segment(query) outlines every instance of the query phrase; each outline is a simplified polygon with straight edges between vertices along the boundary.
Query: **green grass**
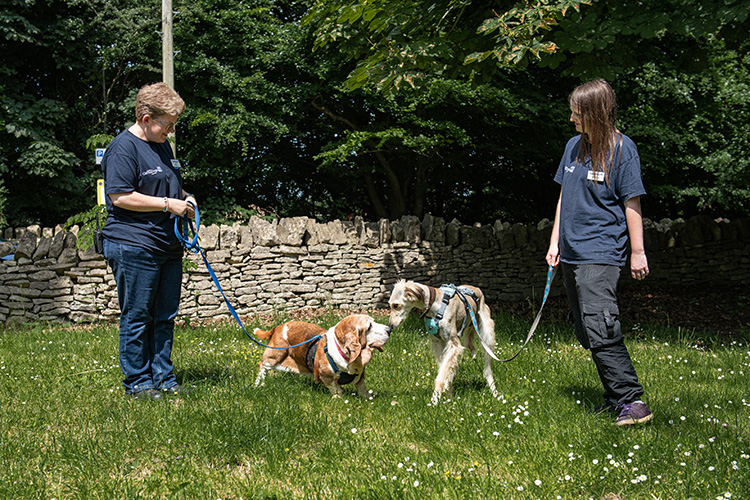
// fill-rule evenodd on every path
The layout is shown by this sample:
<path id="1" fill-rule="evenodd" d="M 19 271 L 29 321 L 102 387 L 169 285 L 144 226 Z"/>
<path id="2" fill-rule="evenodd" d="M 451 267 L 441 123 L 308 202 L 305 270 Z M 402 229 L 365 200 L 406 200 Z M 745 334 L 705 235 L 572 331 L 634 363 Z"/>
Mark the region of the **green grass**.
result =
<path id="1" fill-rule="evenodd" d="M 233 323 L 207 327 L 180 326 L 176 333 L 174 360 L 180 382 L 194 388 L 189 396 L 162 401 L 139 401 L 124 399 L 117 355 L 117 327 L 109 325 L 68 328 L 45 325 L 8 327 L 0 336 L 0 499 L 114 499 L 149 498 L 219 499 L 301 498 L 330 499 L 449 498 L 592 499 L 687 499 L 744 498 L 750 490 L 750 353 L 746 337 L 721 343 L 693 333 L 639 327 L 629 333 L 628 344 L 655 418 L 650 425 L 617 429 L 609 416 L 592 414 L 589 409 L 599 403 L 601 388 L 588 352 L 577 346 L 571 329 L 542 323 L 538 335 L 514 362 L 493 364 L 500 397 L 492 398 L 482 377 L 480 359 L 464 356 L 451 398 L 429 405 L 436 371 L 425 332 L 417 319 L 411 317 L 367 368 L 368 384 L 375 397 L 363 401 L 352 393 L 333 400 L 326 389 L 307 378 L 273 372 L 261 388 L 253 386 L 261 353 Z M 524 337 L 529 323 L 506 317 L 497 317 L 499 356 L 510 356 Z M 317 321 L 326 326 L 336 321 L 332 315 Z"/>

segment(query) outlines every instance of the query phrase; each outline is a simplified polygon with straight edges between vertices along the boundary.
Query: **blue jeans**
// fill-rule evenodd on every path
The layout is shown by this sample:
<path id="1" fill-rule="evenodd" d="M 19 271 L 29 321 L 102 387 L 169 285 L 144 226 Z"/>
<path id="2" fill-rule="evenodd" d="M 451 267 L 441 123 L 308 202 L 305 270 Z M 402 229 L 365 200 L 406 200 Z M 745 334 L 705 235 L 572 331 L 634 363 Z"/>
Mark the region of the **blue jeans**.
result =
<path id="1" fill-rule="evenodd" d="M 180 301 L 183 259 L 150 252 L 142 248 L 118 243 L 104 239 L 104 255 L 112 269 L 116 283 L 121 314 L 119 348 L 120 364 L 124 376 L 123 383 L 127 394 L 149 389 L 168 389 L 177 384 L 171 359 L 174 324 Z"/>

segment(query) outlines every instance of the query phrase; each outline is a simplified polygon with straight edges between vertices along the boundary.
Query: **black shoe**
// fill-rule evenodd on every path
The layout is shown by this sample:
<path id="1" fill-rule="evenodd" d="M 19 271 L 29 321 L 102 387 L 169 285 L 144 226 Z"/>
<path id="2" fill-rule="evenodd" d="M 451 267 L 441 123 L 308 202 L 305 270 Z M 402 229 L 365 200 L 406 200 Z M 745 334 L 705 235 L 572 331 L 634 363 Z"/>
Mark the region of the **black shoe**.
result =
<path id="1" fill-rule="evenodd" d="M 161 392 L 155 389 L 151 388 L 152 389 L 146 389 L 132 393 L 126 393 L 126 397 L 133 399 L 144 400 L 160 400 L 165 399 Z"/>

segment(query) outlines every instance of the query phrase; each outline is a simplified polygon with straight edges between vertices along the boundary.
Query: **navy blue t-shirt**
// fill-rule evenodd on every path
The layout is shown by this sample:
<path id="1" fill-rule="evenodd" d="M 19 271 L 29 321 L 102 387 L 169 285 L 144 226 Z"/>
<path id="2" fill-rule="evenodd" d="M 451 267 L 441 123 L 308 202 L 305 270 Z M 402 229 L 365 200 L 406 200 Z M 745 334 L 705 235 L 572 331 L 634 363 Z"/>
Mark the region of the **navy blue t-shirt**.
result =
<path id="1" fill-rule="evenodd" d="M 600 264 L 621 266 L 625 264 L 628 236 L 624 202 L 646 193 L 641 179 L 640 160 L 635 142 L 622 134 L 622 142 L 618 141 L 614 152 L 614 165 L 609 183 L 592 171 L 590 157 L 583 166 L 576 160 L 581 140 L 580 134 L 568 142 L 554 180 L 562 186 L 560 213 L 560 253 L 561 261 L 572 264 Z"/>
<path id="2" fill-rule="evenodd" d="M 103 234 L 107 239 L 122 244 L 137 246 L 153 252 L 177 256 L 182 256 L 182 248 L 174 233 L 174 217 L 171 213 L 162 211 L 138 212 L 115 207 L 108 194 L 136 192 L 146 195 L 182 199 L 182 180 L 179 170 L 179 163 L 174 158 L 171 146 L 168 141 L 161 143 L 146 141 L 125 130 L 116 137 L 107 148 L 102 161 L 102 169 L 105 181 L 106 205 L 108 216 L 107 222 L 103 229 Z"/>

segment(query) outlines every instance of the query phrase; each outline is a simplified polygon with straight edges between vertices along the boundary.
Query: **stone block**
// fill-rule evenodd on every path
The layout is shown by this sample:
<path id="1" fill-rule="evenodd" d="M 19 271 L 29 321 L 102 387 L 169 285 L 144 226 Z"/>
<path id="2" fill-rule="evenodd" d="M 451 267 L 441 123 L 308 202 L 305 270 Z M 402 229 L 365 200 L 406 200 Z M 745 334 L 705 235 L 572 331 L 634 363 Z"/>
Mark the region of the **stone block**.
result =
<path id="1" fill-rule="evenodd" d="M 309 219 L 308 217 L 294 217 L 290 218 L 285 218 L 280 220 L 277 228 L 278 240 L 281 245 L 296 247 L 302 246 L 306 233 L 307 224 Z"/>

